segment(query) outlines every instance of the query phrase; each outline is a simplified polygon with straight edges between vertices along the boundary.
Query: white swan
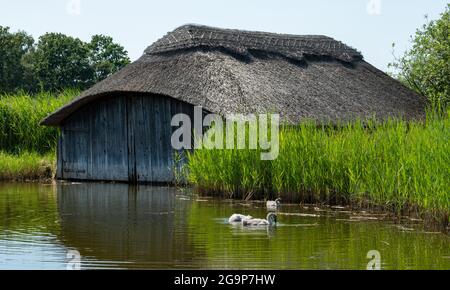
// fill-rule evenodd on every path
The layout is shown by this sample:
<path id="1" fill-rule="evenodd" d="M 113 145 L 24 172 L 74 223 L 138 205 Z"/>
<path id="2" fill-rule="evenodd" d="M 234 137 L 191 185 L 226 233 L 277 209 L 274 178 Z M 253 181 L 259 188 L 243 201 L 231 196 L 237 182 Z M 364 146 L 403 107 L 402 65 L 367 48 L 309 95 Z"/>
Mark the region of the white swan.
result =
<path id="1" fill-rule="evenodd" d="M 267 201 L 266 204 L 267 209 L 272 210 L 276 210 L 281 204 L 281 198 L 278 198 L 274 201 Z"/>
<path id="2" fill-rule="evenodd" d="M 265 219 L 260 219 L 254 218 L 246 219 L 242 220 L 242 225 L 245 226 L 272 226 L 276 225 L 277 221 L 277 215 L 274 213 L 268 213 L 267 218 Z"/>
<path id="3" fill-rule="evenodd" d="M 248 215 L 248 216 L 240 214 L 234 214 L 229 218 L 228 222 L 231 223 L 238 223 L 243 221 L 244 220 L 249 219 L 253 219 L 251 218 L 253 217 Z"/>

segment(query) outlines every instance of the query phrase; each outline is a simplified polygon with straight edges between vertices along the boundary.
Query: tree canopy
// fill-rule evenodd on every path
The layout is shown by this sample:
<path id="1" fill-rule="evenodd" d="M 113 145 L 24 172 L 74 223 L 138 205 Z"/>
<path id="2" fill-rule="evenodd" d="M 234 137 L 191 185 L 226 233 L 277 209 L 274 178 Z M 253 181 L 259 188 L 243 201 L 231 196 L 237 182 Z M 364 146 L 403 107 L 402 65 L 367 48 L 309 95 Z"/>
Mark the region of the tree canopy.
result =
<path id="1" fill-rule="evenodd" d="M 32 49 L 34 42 L 32 37 L 24 32 L 20 31 L 15 33 L 11 33 L 8 27 L 4 27 L 0 26 L 0 92 L 7 92 L 16 90 L 24 86 L 25 70 L 24 66 L 22 64 L 23 57 Z"/>
<path id="2" fill-rule="evenodd" d="M 0 27 L 0 92 L 13 92 L 19 90 L 23 90 L 31 92 L 44 91 L 57 91 L 68 88 L 85 89 L 97 82 L 107 77 L 120 69 L 130 62 L 125 49 L 120 45 L 114 42 L 111 37 L 100 35 L 94 35 L 88 44 L 79 39 L 59 33 L 47 33 L 41 36 L 36 44 L 32 37 L 24 32 L 11 33 L 8 27 Z"/>
<path id="3" fill-rule="evenodd" d="M 450 99 L 450 4 L 447 5 L 439 20 L 429 21 L 416 31 L 415 35 L 411 37 L 412 43 L 412 48 L 404 53 L 405 54 L 390 64 L 390 67 L 395 69 L 394 76 L 411 88 L 429 99 L 431 105 L 436 108 L 442 109 L 448 106 Z"/>
<path id="4" fill-rule="evenodd" d="M 126 52 L 123 47 L 113 42 L 113 40 L 111 37 L 102 35 L 94 35 L 91 40 L 88 46 L 90 50 L 90 56 L 91 64 L 94 70 L 94 82 L 97 82 L 103 79 L 116 72 L 129 63 L 129 59 Z"/>
<path id="5" fill-rule="evenodd" d="M 93 84 L 94 69 L 90 64 L 89 55 L 90 53 L 88 45 L 78 39 L 58 33 L 47 33 L 39 38 L 39 41 L 30 60 L 32 69 L 38 81 L 40 88 L 45 91 L 54 91 L 70 87 L 79 88 L 85 88 Z"/>

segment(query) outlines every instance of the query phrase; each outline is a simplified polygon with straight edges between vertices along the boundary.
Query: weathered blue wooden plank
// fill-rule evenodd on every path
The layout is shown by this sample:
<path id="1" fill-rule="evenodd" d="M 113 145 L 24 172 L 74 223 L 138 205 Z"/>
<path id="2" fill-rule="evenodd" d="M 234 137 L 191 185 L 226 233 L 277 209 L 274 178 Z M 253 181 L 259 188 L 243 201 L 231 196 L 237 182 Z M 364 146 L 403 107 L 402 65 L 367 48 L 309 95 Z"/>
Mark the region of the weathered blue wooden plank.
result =
<path id="1" fill-rule="evenodd" d="M 100 102 L 91 107 L 89 118 L 90 120 L 90 139 L 89 178 L 95 180 L 128 181 L 128 161 L 127 136 L 125 104 L 125 99 L 122 97 L 117 97 L 106 101 Z"/>
<path id="2" fill-rule="evenodd" d="M 135 152 L 135 157 L 136 171 L 137 181 L 144 182 L 152 179 L 152 163 L 149 155 L 150 153 L 149 148 L 151 148 L 150 141 L 151 141 L 148 137 L 150 134 L 150 130 L 148 124 L 148 105 L 145 99 L 137 95 L 133 97 L 133 110 L 134 114 L 133 119 L 128 120 L 134 127 L 135 132 L 134 136 Z"/>
<path id="3" fill-rule="evenodd" d="M 60 165 L 62 162 L 61 174 L 62 178 L 73 179 L 85 179 L 87 172 L 87 155 L 88 129 L 86 125 L 84 112 L 80 112 L 79 114 L 75 114 L 68 118 L 65 123 L 61 133 L 61 158 Z"/>
<path id="4" fill-rule="evenodd" d="M 106 114 L 109 121 L 106 125 L 106 145 L 105 143 L 107 159 L 106 160 L 107 175 L 107 180 L 128 181 L 128 165 L 127 142 L 127 122 L 125 110 L 125 100 L 122 96 L 118 98 L 114 98 L 111 102 L 106 104 L 107 106 Z"/>
<path id="5" fill-rule="evenodd" d="M 63 136 L 59 136 L 57 146 L 57 159 L 56 178 L 59 179 L 63 179 L 63 167 L 62 148 L 63 144 L 62 137 Z"/>
<path id="6" fill-rule="evenodd" d="M 193 106 L 167 97 L 155 95 L 124 95 L 106 99 L 92 104 L 87 108 L 82 108 L 71 117 L 62 127 L 62 132 L 58 158 L 58 177 L 68 179 L 78 179 L 114 181 L 147 182 L 172 182 L 174 178 L 174 151 L 171 144 L 171 136 L 174 129 L 170 124 L 173 115 L 179 113 L 185 113 L 193 118 Z"/>
<path id="7" fill-rule="evenodd" d="M 128 161 L 128 181 L 133 183 L 137 182 L 136 156 L 135 135 L 135 127 L 134 122 L 136 113 L 134 107 L 133 103 L 136 99 L 130 95 L 126 97 L 126 111 L 127 133 L 127 139 Z"/>

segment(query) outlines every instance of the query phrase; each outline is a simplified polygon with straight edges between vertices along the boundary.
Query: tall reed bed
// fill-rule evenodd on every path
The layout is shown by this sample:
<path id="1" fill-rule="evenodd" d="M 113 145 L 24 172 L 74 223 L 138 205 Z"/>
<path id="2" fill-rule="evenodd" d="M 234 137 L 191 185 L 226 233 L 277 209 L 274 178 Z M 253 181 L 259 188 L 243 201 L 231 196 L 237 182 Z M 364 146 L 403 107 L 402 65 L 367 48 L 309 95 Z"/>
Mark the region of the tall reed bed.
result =
<path id="1" fill-rule="evenodd" d="M 50 128 L 39 125 L 39 122 L 47 115 L 72 99 L 79 93 L 75 90 L 68 90 L 59 94 L 43 93 L 35 95 L 29 95 L 25 93 L 11 94 L 0 95 L 0 180 L 28 181 L 35 180 L 49 180 L 53 177 L 55 170 L 55 153 L 58 136 L 58 130 L 54 128 Z"/>
<path id="2" fill-rule="evenodd" d="M 68 90 L 56 95 L 49 93 L 42 93 L 32 96 L 25 93 L 21 93 L 12 95 L 0 95 L 0 150 L 14 154 L 18 154 L 25 151 L 41 153 L 42 154 L 55 150 L 58 136 L 58 129 L 41 126 L 38 123 L 47 115 L 72 99 L 79 93 L 75 90 Z"/>
<path id="3" fill-rule="evenodd" d="M 340 204 L 373 205 L 398 211 L 414 209 L 424 209 L 429 213 L 436 213 L 448 221 L 450 209 L 450 121 L 448 114 L 444 117 L 429 117 L 425 122 L 409 122 L 398 120 L 391 120 L 384 122 L 356 122 L 338 127 L 318 127 L 312 122 L 307 122 L 295 127 L 283 127 L 280 132 L 280 153 L 278 159 L 271 161 L 261 161 L 259 150 L 196 150 L 188 155 L 188 180 L 203 192 L 210 194 L 219 194 L 237 198 L 270 198 L 281 196 L 293 201 L 310 202 L 322 202 Z"/>

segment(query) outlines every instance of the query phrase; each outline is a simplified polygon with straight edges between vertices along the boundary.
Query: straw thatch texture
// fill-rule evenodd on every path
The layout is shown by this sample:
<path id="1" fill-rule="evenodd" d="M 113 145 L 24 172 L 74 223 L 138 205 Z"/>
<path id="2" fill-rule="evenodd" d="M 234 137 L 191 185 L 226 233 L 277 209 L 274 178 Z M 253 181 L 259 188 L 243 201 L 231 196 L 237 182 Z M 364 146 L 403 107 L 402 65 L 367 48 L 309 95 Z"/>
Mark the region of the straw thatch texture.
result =
<path id="1" fill-rule="evenodd" d="M 106 98 L 110 95 L 124 92 L 145 93 L 150 97 L 155 94 L 167 96 L 195 105 L 201 105 L 208 111 L 221 114 L 234 113 L 280 113 L 283 120 L 290 123 L 297 123 L 305 119 L 324 121 L 351 120 L 357 118 L 400 116 L 407 118 L 421 118 L 424 114 L 425 100 L 395 80 L 366 62 L 357 51 L 339 42 L 325 36 L 296 36 L 222 29 L 201 26 L 187 25 L 179 28 L 163 37 L 148 48 L 142 57 L 115 74 L 84 92 L 81 96 L 52 114 L 42 122 L 46 125 L 58 125 L 72 113 L 81 107 L 99 98 Z"/>

